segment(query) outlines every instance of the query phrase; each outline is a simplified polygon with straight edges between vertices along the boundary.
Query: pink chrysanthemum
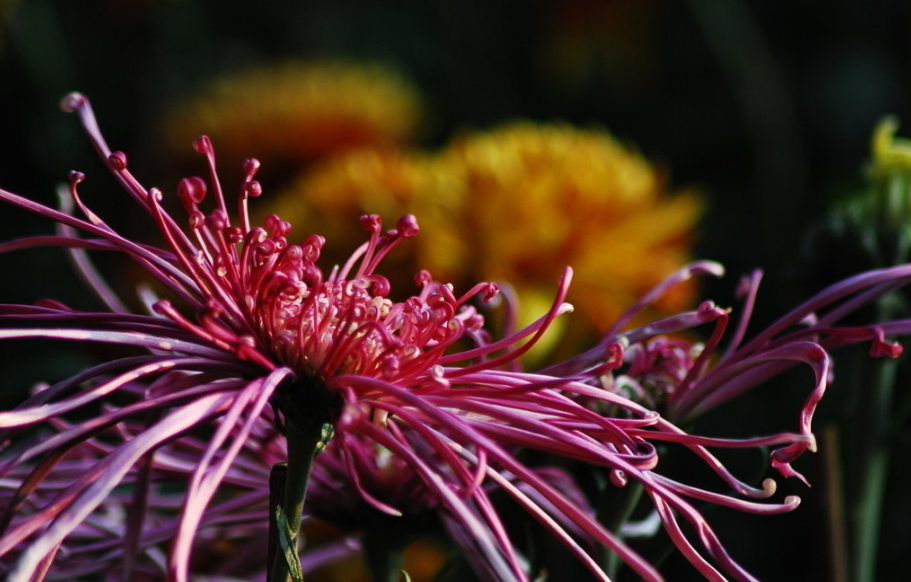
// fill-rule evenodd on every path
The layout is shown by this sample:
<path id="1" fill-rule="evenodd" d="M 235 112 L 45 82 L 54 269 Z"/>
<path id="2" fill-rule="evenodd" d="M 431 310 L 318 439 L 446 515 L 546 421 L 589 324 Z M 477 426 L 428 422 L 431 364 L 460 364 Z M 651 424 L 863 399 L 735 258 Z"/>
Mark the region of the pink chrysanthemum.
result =
<path id="1" fill-rule="evenodd" d="M 213 148 L 206 137 L 194 145 L 208 161 L 209 177 L 183 179 L 177 191 L 188 217 L 186 228 L 163 209 L 161 191 L 143 188 L 128 169 L 125 154 L 108 150 L 86 99 L 75 93 L 64 100 L 64 108 L 78 113 L 95 147 L 132 198 L 150 215 L 166 243 L 163 248 L 141 244 L 115 231 L 83 203 L 77 189 L 84 176 L 71 174 L 69 194 L 82 219 L 0 189 L 0 200 L 56 221 L 58 233 L 0 244 L 0 252 L 50 245 L 66 248 L 107 309 L 86 313 L 49 300 L 33 306 L 0 304 L 0 339 L 50 338 L 132 345 L 137 354 L 107 361 L 37 392 L 15 410 L 0 412 L 0 477 L 8 503 L 0 521 L 0 562 L 13 582 L 33 582 L 64 568 L 86 537 L 86 528 L 128 489 L 134 493 L 121 504 L 126 517 L 107 528 L 123 535 L 119 547 L 106 535 L 106 572 L 126 580 L 136 571 L 180 582 L 190 578 L 193 543 L 237 517 L 218 493 L 239 486 L 250 501 L 269 495 L 264 469 L 284 454 L 288 467 L 278 512 L 271 505 L 261 521 L 277 520 L 283 543 L 295 543 L 314 453 L 322 446 L 327 424 L 337 433 L 324 468 L 316 457 L 314 487 L 344 465 L 350 486 L 339 495 L 357 495 L 364 504 L 391 517 L 411 510 L 405 500 L 442 513 L 459 542 L 472 550 L 479 574 L 490 580 L 530 580 L 540 575 L 516 548 L 490 497 L 495 488 L 522 507 L 602 581 L 608 578 L 589 545 L 606 547 L 645 580 L 662 580 L 660 573 L 599 521 L 579 497 L 546 472 L 525 465 L 514 453 L 519 446 L 605 468 L 617 488 L 635 482 L 643 486 L 676 546 L 709 579 L 753 579 L 727 553 L 691 500 L 706 501 L 762 515 L 790 511 L 799 500 L 768 501 L 776 489 L 770 479 L 758 490 L 732 476 L 707 448 L 779 446 L 772 462 L 785 476 L 794 474 L 788 463 L 813 444 L 809 420 L 830 376 L 828 348 L 872 338 L 877 355 L 895 355 L 897 348 L 882 338 L 910 330 L 906 321 L 861 328 L 837 328 L 834 322 L 857 306 L 911 279 L 911 266 L 871 273 L 830 289 L 742 348 L 739 330 L 728 358 L 707 373 L 708 359 L 726 326 L 728 312 L 712 304 L 621 334 L 623 323 L 682 280 L 698 274 L 721 274 L 716 263 L 694 263 L 646 296 L 592 352 L 538 373 L 520 371 L 517 360 L 569 306 L 563 302 L 572 272 L 567 269 L 550 310 L 534 324 L 494 342 L 482 328 L 483 319 L 470 302 L 495 296 L 496 286 L 484 283 L 461 295 L 422 272 L 416 295 L 393 302 L 387 281 L 375 271 L 386 252 L 419 230 L 412 216 L 385 233 L 375 217 L 363 219 L 370 238 L 345 264 L 326 273 L 316 265 L 323 239 L 315 235 L 291 245 L 289 224 L 270 216 L 264 228 L 251 226 L 246 203 L 262 191 L 254 176 L 259 163 L 248 161 L 233 220 L 216 174 Z M 672 418 L 685 418 L 802 361 L 815 371 L 817 385 L 802 413 L 800 431 L 742 441 L 691 436 L 650 408 L 611 388 L 625 372 Z M 170 299 L 143 294 L 149 314 L 130 313 L 96 273 L 84 251 L 120 251 L 143 269 Z M 726 494 L 698 489 L 661 475 L 657 443 L 676 442 L 701 458 L 732 490 Z M 423 490 L 420 497 L 380 499 L 381 489 L 362 478 L 381 466 L 361 456 L 381 452 L 394 458 Z M 665 333 L 713 322 L 716 328 L 700 355 L 655 338 Z M 281 581 L 295 560 L 278 551 L 261 559 Z M 157 492 L 163 480 L 178 478 L 176 506 Z M 794 332 L 791 326 L 844 298 L 843 304 Z M 698 532 L 692 539 L 683 530 L 681 520 Z M 18 438 L 36 429 L 43 439 Z M 172 519 L 156 517 L 170 507 Z M 95 441 L 94 455 L 82 454 Z"/>

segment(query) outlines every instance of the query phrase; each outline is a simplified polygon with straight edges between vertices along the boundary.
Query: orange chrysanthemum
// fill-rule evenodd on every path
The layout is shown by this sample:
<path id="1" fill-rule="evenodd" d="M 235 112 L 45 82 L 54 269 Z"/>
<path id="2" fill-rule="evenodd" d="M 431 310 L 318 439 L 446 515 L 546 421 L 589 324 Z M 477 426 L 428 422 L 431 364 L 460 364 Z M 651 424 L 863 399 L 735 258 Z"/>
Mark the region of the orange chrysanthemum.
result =
<path id="1" fill-rule="evenodd" d="M 415 87 L 395 70 L 385 65 L 334 61 L 320 62 L 291 62 L 269 67 L 258 68 L 236 75 L 218 79 L 198 96 L 173 115 L 168 128 L 171 141 L 180 149 L 201 134 L 207 135 L 220 144 L 220 156 L 233 160 L 245 159 L 254 153 L 270 159 L 297 163 L 353 147 L 401 144 L 414 134 L 421 118 L 421 99 Z"/>
<path id="2" fill-rule="evenodd" d="M 646 291 L 690 259 L 690 244 L 703 204 L 694 192 L 669 193 L 664 175 L 639 154 L 601 130 L 581 129 L 565 124 L 515 122 L 487 132 L 464 133 L 437 154 L 361 151 L 336 159 L 307 173 L 279 204 L 278 214 L 316 220 L 327 236 L 342 237 L 340 217 L 369 212 L 391 217 L 407 212 L 420 216 L 423 224 L 431 224 L 416 251 L 418 261 L 453 281 L 508 280 L 520 290 L 524 302 L 539 296 L 544 301 L 563 267 L 570 264 L 577 272 L 570 297 L 597 327 L 605 328 Z M 672 312 L 690 302 L 692 290 L 684 285 L 663 299 L 657 309 Z"/>

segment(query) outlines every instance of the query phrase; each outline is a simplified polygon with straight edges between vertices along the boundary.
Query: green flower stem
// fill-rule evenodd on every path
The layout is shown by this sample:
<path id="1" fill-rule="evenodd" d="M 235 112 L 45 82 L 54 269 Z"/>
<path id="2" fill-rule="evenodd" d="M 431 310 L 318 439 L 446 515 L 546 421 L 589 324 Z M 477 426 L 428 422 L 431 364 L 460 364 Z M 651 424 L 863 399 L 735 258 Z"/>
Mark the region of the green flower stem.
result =
<path id="1" fill-rule="evenodd" d="M 363 554 L 365 558 L 368 571 L 372 582 L 396 582 L 400 577 L 402 571 L 403 557 L 403 548 L 396 535 L 390 535 L 390 532 L 375 528 L 370 528 L 364 531 L 361 541 Z"/>
<path id="2" fill-rule="evenodd" d="M 282 508 L 287 519 L 287 529 L 291 532 L 291 544 L 297 548 L 307 486 L 315 455 L 321 442 L 322 432 L 322 423 L 310 423 L 303 427 L 289 422 L 286 426 L 286 434 L 288 453 L 288 460 L 285 478 Z M 268 577 L 268 582 L 288 582 L 290 574 L 289 564 L 283 552 L 279 550 L 278 543 L 271 542 L 272 564 Z M 274 509 L 270 508 L 270 522 L 275 522 Z M 283 524 L 272 524 L 281 528 Z"/>
<path id="3" fill-rule="evenodd" d="M 605 528 L 620 537 L 620 531 L 623 525 L 629 520 L 643 493 L 643 487 L 637 482 L 631 481 L 621 488 L 614 488 L 609 484 L 605 484 L 606 489 L 601 493 L 598 505 L 596 518 Z M 622 563 L 617 554 L 605 549 L 602 561 L 602 566 L 610 578 L 616 577 L 617 571 Z"/>
<path id="4" fill-rule="evenodd" d="M 287 463 L 280 463 L 273 466 L 270 472 L 269 485 L 270 496 L 269 497 L 269 518 L 268 541 L 267 549 L 268 553 L 266 577 L 267 581 L 271 581 L 273 568 L 274 558 L 280 546 L 278 522 L 275 515 L 276 509 L 283 504 L 285 492 L 285 484 L 287 477 Z"/>
<path id="5" fill-rule="evenodd" d="M 864 429 L 859 436 L 863 441 L 863 456 L 860 465 L 860 489 L 852 518 L 853 526 L 854 582 L 876 582 L 876 567 L 884 499 L 891 453 L 890 444 L 894 422 L 893 398 L 899 361 L 895 360 L 875 362 L 872 385 L 872 392 L 868 393 L 862 409 L 865 416 L 862 420 Z M 909 181 L 907 173 L 897 173 L 890 175 L 881 189 L 886 192 L 879 197 L 886 200 L 891 216 L 882 220 L 900 220 L 884 231 L 892 237 L 880 244 L 893 264 L 900 264 L 907 261 L 911 242 L 907 220 L 911 214 L 909 210 Z M 885 296 L 877 302 L 878 321 L 892 320 L 903 309 L 900 300 L 894 296 Z M 895 214 L 900 208 L 905 211 L 900 214 Z"/>
<path id="6" fill-rule="evenodd" d="M 854 582 L 876 582 L 876 561 L 885 489 L 887 483 L 890 451 L 888 441 L 892 424 L 891 420 L 891 404 L 898 362 L 894 360 L 878 362 L 877 369 L 875 373 L 869 411 L 863 466 L 859 468 L 862 477 L 858 500 L 855 508 L 854 557 Z"/>

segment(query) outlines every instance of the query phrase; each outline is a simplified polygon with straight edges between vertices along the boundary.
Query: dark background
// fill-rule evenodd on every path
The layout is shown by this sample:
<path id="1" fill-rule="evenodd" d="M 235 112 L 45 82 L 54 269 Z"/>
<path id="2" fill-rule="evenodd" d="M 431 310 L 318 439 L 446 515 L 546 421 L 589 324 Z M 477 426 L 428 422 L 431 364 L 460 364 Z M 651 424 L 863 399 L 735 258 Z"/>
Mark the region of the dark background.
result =
<path id="1" fill-rule="evenodd" d="M 331 56 L 389 61 L 411 78 L 428 99 L 429 118 L 419 144 L 439 146 L 458 128 L 490 126 L 517 117 L 603 126 L 669 170 L 674 186 L 698 186 L 710 201 L 695 254 L 723 262 L 733 276 L 761 266 L 767 272 L 757 319 L 765 321 L 828 281 L 805 263 L 806 234 L 837 198 L 861 187 L 872 127 L 886 113 L 911 121 L 911 3 L 895 1 L 798 1 L 520 0 L 282 1 L 0 0 L 0 187 L 52 204 L 56 185 L 77 167 L 91 176 L 85 187 L 99 213 L 119 213 L 122 201 L 82 135 L 75 118 L 62 114 L 56 105 L 63 94 L 76 89 L 91 97 L 110 144 L 129 153 L 136 173 L 170 180 L 161 128 L 167 111 L 219 74 L 284 59 Z M 720 514 L 718 529 L 735 557 L 763 580 L 831 580 L 825 509 L 826 484 L 811 489 L 789 482 L 784 488 L 802 495 L 805 504 L 793 515 L 765 518 Z M 0 301 L 29 302 L 48 295 L 81 306 L 91 305 L 58 252 L 0 256 Z M 0 399 L 5 407 L 26 384 L 82 362 L 71 350 L 23 344 L 0 346 Z M 792 417 L 805 393 L 790 393 L 784 385 L 724 409 L 724 415 L 707 421 L 707 428 Z M 911 542 L 909 504 L 898 484 L 889 490 L 880 580 L 898 568 Z M 2 239 L 50 230 L 48 225 L 35 218 L 0 207 Z M 705 288 L 705 294 L 729 305 L 735 278 Z M 667 573 L 671 580 L 696 579 L 683 560 L 672 560 Z M 821 454 L 800 462 L 814 483 L 823 478 Z M 822 423 L 840 421 L 836 405 L 823 410 Z M 847 273 L 869 266 L 840 264 Z M 905 483 L 907 469 L 889 482 Z"/>

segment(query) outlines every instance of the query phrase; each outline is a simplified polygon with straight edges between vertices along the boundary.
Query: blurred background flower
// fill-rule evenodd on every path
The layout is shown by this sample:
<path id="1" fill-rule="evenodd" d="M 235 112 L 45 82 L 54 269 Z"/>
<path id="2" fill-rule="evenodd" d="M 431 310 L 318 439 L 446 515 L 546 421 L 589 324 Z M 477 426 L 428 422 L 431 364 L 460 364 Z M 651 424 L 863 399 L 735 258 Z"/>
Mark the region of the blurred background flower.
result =
<path id="1" fill-rule="evenodd" d="M 268 209 L 301 224 L 310 217 L 337 238 L 352 239 L 357 233 L 338 218 L 355 214 L 376 213 L 388 218 L 408 212 L 421 217 L 427 235 L 415 245 L 414 263 L 450 280 L 470 284 L 486 280 L 509 282 L 521 298 L 521 323 L 529 323 L 550 301 L 550 290 L 563 265 L 573 265 L 575 276 L 569 299 L 581 314 L 572 321 L 590 342 L 593 330 L 604 332 L 642 295 L 692 258 L 690 248 L 703 204 L 694 192 L 669 192 L 666 174 L 603 130 L 577 128 L 568 124 L 513 121 L 488 130 L 461 133 L 437 153 L 360 151 L 332 159 L 310 170 Z M 681 310 L 693 299 L 692 286 L 681 284 L 638 320 L 643 322 Z"/>
<path id="2" fill-rule="evenodd" d="M 339 60 L 312 60 L 256 66 L 246 71 L 216 78 L 197 95 L 192 96 L 170 116 L 167 122 L 167 133 L 175 152 L 186 152 L 189 143 L 205 133 L 218 144 L 219 156 L 228 167 L 238 166 L 245 158 L 256 156 L 272 164 L 298 168 L 304 163 L 360 146 L 390 147 L 402 144 L 416 136 L 422 116 L 420 96 L 413 84 L 390 66 L 377 63 L 346 62 Z"/>

